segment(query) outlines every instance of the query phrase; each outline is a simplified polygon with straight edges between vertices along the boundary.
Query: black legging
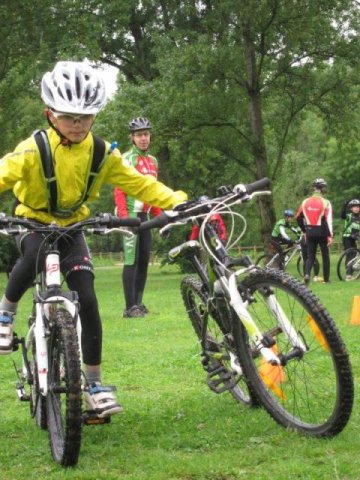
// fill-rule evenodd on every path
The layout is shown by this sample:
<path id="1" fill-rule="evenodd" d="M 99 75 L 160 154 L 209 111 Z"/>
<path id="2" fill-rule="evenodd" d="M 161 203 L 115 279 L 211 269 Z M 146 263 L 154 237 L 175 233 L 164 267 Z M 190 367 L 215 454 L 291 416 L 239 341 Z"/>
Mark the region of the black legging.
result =
<path id="1" fill-rule="evenodd" d="M 306 241 L 307 245 L 308 257 L 305 264 L 305 274 L 309 276 L 315 260 L 317 248 L 319 244 L 321 252 L 323 265 L 323 271 L 324 281 L 327 282 L 329 281 L 330 273 L 330 263 L 329 248 L 327 244 L 327 237 L 307 237 Z"/>
<path id="2" fill-rule="evenodd" d="M 149 265 L 152 239 L 152 235 L 150 229 L 137 234 L 137 240 L 135 260 L 134 265 L 124 265 L 122 277 L 126 306 L 127 309 L 135 305 L 140 305 L 142 302 L 143 295 L 147 279 L 148 265 Z M 139 214 L 142 221 L 146 220 L 146 214 Z"/>
<path id="3" fill-rule="evenodd" d="M 101 363 L 102 343 L 102 327 L 94 285 L 94 278 L 90 256 L 83 234 L 74 234 L 72 238 L 62 239 L 59 243 L 59 247 L 62 273 L 66 276 L 67 284 L 70 290 L 77 291 L 79 298 L 82 330 L 81 343 L 84 363 L 88 365 L 97 365 Z M 35 278 L 38 252 L 44 237 L 37 233 L 31 233 L 22 239 L 18 238 L 17 242 L 21 247 L 22 254 L 11 271 L 5 293 L 6 298 L 12 302 L 18 302 L 26 291 L 32 284 Z M 42 253 L 38 265 L 42 266 L 45 260 Z"/>

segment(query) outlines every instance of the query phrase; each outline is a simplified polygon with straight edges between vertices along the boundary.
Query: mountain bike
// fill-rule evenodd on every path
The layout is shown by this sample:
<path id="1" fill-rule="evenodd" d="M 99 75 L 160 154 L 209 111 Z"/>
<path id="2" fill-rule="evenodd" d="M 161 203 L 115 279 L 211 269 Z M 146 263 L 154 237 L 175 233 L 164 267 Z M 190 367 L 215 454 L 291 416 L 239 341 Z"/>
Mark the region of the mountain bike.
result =
<path id="1" fill-rule="evenodd" d="M 349 281 L 350 280 L 357 280 L 360 276 L 360 250 L 356 248 L 349 248 L 343 252 L 338 261 L 337 266 L 337 274 L 339 279 L 343 281 L 345 280 Z"/>
<path id="2" fill-rule="evenodd" d="M 261 267 L 276 268 L 285 271 L 294 257 L 296 260 L 296 266 L 297 272 L 301 278 L 304 277 L 305 268 L 301 245 L 299 240 L 292 245 L 284 249 L 282 255 L 278 252 L 271 254 L 263 254 L 257 259 L 255 263 Z M 314 264 L 313 268 L 316 276 L 320 269 L 319 261 L 315 258 Z"/>
<path id="3" fill-rule="evenodd" d="M 0 235 L 17 235 L 29 232 L 37 232 L 44 235 L 45 263 L 41 263 L 38 255 L 33 300 L 33 308 L 28 320 L 28 330 L 25 337 L 19 337 L 14 333 L 14 351 L 21 347 L 22 359 L 22 368 L 18 369 L 15 365 L 19 380 L 16 388 L 20 401 L 30 401 L 30 412 L 39 427 L 48 431 L 53 460 L 65 467 L 77 465 L 81 444 L 82 424 L 98 424 L 109 423 L 110 417 L 101 418 L 93 411 L 82 411 L 82 392 L 88 390 L 89 386 L 81 370 L 80 326 L 78 297 L 76 291 L 63 291 L 60 270 L 60 255 L 58 249 L 59 239 L 71 239 L 71 234 L 75 232 L 106 234 L 116 231 L 126 235 L 133 235 L 121 227 L 133 227 L 139 224 L 139 219 L 121 219 L 105 214 L 79 222 L 67 227 L 60 227 L 54 224 L 46 225 L 24 218 L 15 218 L 0 214 Z M 29 392 L 26 391 L 25 385 L 29 386 Z"/>
<path id="4" fill-rule="evenodd" d="M 276 252 L 273 254 L 264 254 L 259 257 L 256 261 L 256 265 L 263 267 L 274 268 L 278 268 L 284 271 L 288 265 L 295 256 L 297 256 L 296 264 L 299 275 L 303 276 L 303 259 L 300 244 L 297 242 L 292 245 L 288 247 L 283 249 L 283 254 Z"/>
<path id="5" fill-rule="evenodd" d="M 253 398 L 261 404 L 276 422 L 287 428 L 317 437 L 330 437 L 339 433 L 346 426 L 352 410 L 354 391 L 352 371 L 346 348 L 334 321 L 320 301 L 306 286 L 283 271 L 272 269 L 264 269 L 254 265 L 248 257 L 232 258 L 228 253 L 233 244 L 224 246 L 209 222 L 211 215 L 219 212 L 222 216 L 229 215 L 231 219 L 243 218 L 241 214 L 235 211 L 235 206 L 249 201 L 257 195 L 268 194 L 269 180 L 263 179 L 248 185 L 239 185 L 233 189 L 226 187 L 219 188 L 219 197 L 204 201 L 191 201 L 179 206 L 175 211 L 144 223 L 139 228 L 162 227 L 160 233 L 165 234 L 175 227 L 184 227 L 188 222 L 200 225 L 199 241 L 187 241 L 175 247 L 168 253 L 174 262 L 181 257 L 190 258 L 195 272 L 194 276 L 185 276 L 180 287 L 186 310 L 200 343 L 201 361 L 207 373 L 208 385 L 218 393 L 229 391 L 240 400 L 250 403 Z M 203 248 L 208 256 L 206 267 L 202 266 L 198 258 Z"/>

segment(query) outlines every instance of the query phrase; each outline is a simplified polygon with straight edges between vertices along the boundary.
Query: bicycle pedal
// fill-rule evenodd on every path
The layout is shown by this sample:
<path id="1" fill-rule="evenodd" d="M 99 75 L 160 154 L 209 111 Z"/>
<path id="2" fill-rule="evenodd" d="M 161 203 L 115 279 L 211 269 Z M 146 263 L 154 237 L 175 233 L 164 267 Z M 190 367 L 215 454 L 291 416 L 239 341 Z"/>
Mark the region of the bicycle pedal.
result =
<path id="1" fill-rule="evenodd" d="M 19 382 L 16 386 L 16 390 L 18 398 L 21 401 L 30 401 L 30 397 L 25 391 L 24 384 L 20 383 Z"/>
<path id="2" fill-rule="evenodd" d="M 84 411 L 82 416 L 84 425 L 99 425 L 108 424 L 112 421 L 110 416 L 104 417 L 99 417 L 97 413 L 95 411 L 91 410 L 86 410 L 88 411 Z"/>
<path id="3" fill-rule="evenodd" d="M 22 337 L 19 338 L 16 333 L 15 331 L 13 334 L 13 338 L 12 349 L 13 351 L 17 351 L 19 349 L 19 345 L 20 345 L 24 342 L 24 338 Z"/>
<path id="4" fill-rule="evenodd" d="M 212 369 L 208 371 L 207 380 L 207 384 L 211 390 L 218 394 L 225 392 L 234 388 L 237 382 L 233 374 L 226 368 L 221 364 L 216 366 Z"/>

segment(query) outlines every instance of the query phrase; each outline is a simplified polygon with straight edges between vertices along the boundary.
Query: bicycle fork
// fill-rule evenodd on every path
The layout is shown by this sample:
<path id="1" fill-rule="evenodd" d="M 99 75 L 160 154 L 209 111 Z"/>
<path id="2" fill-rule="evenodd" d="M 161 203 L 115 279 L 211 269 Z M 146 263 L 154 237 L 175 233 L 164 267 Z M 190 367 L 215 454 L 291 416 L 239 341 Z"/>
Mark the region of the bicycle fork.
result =
<path id="1" fill-rule="evenodd" d="M 221 278 L 222 283 L 228 291 L 230 296 L 230 304 L 237 314 L 247 331 L 250 338 L 254 344 L 255 348 L 259 351 L 265 360 L 272 365 L 284 365 L 289 358 L 282 358 L 282 356 L 276 354 L 272 348 L 276 343 L 272 336 L 268 335 L 263 336 L 247 309 L 248 301 L 244 301 L 239 292 L 237 285 L 236 276 L 242 272 L 240 271 L 232 273 L 228 280 L 224 277 Z M 294 348 L 294 356 L 301 356 L 307 349 L 305 345 L 287 318 L 282 308 L 273 295 L 267 295 L 265 298 L 271 312 L 273 313 L 286 337 L 290 340 Z"/>

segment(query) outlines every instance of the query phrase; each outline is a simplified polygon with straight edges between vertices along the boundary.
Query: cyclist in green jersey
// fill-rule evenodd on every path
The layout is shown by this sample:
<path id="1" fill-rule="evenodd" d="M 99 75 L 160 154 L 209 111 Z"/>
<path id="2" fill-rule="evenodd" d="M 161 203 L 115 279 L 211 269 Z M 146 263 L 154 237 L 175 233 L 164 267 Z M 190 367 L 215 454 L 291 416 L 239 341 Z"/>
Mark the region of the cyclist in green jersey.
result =
<path id="1" fill-rule="evenodd" d="M 280 258 L 284 260 L 284 256 L 283 245 L 290 247 L 298 240 L 301 233 L 298 227 L 296 227 L 291 223 L 294 218 L 294 212 L 288 209 L 284 211 L 284 217 L 277 221 L 273 228 L 271 235 L 270 244 L 280 256 Z M 289 236 L 289 232 L 297 236 L 295 240 L 291 237 Z M 283 261 L 280 262 L 283 263 Z"/>
<path id="2" fill-rule="evenodd" d="M 352 199 L 352 200 L 345 202 L 343 206 L 340 214 L 341 218 L 345 220 L 344 229 L 342 239 L 344 250 L 353 249 L 357 249 L 357 240 L 359 236 L 360 232 L 360 200 L 356 199 Z M 346 263 L 348 264 L 353 259 L 356 254 L 354 250 L 349 252 L 346 256 Z M 346 276 L 346 280 L 352 280 L 352 274 L 351 267 L 347 267 Z"/>
<path id="3" fill-rule="evenodd" d="M 126 307 L 123 313 L 124 318 L 142 317 L 150 312 L 143 302 L 143 295 L 147 279 L 147 274 L 150 257 L 152 238 L 151 230 L 140 232 L 130 239 L 124 238 L 123 242 L 124 258 L 124 266 L 122 276 Z M 132 147 L 122 155 L 125 164 L 134 167 L 140 174 L 157 178 L 158 170 L 158 163 L 156 158 L 149 153 L 152 124 L 146 117 L 136 117 L 129 122 L 130 139 L 132 143 Z M 163 212 L 160 208 L 148 204 L 134 197 L 117 187 L 114 191 L 114 198 L 116 214 L 120 217 L 137 217 L 144 221 L 150 216 L 155 217 Z"/>

